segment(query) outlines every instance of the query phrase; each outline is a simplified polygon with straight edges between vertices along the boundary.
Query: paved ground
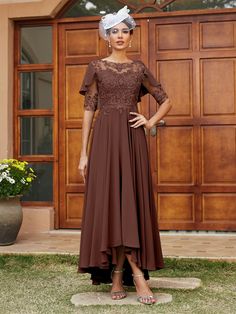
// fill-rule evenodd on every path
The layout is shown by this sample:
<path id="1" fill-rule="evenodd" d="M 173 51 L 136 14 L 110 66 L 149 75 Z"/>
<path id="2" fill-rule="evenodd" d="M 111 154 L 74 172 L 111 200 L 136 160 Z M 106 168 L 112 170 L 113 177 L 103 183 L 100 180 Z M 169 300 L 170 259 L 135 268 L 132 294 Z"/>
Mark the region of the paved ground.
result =
<path id="1" fill-rule="evenodd" d="M 205 233 L 201 232 L 197 233 L 181 232 L 161 232 L 161 240 L 164 257 L 195 258 L 206 258 L 214 260 L 221 260 L 236 261 L 236 232 L 225 233 L 219 232 Z M 80 235 L 80 231 L 55 230 L 47 233 L 31 234 L 23 234 L 19 235 L 15 244 L 8 246 L 0 246 L 0 253 L 46 253 L 50 254 L 54 253 L 63 254 L 79 254 Z"/>

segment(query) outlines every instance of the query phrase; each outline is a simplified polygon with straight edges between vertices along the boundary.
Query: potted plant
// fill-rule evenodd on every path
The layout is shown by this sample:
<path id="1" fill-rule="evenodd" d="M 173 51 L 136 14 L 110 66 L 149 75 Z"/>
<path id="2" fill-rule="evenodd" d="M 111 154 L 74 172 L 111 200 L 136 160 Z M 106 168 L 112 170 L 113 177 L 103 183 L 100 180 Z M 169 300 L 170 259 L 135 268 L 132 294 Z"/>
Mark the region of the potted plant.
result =
<path id="1" fill-rule="evenodd" d="M 29 191 L 33 181 L 36 177 L 34 170 L 30 167 L 26 161 L 21 161 L 14 159 L 4 159 L 0 161 L 0 245 L 9 245 L 15 243 L 17 236 L 21 226 L 23 217 L 22 208 L 20 202 L 20 197 Z"/>

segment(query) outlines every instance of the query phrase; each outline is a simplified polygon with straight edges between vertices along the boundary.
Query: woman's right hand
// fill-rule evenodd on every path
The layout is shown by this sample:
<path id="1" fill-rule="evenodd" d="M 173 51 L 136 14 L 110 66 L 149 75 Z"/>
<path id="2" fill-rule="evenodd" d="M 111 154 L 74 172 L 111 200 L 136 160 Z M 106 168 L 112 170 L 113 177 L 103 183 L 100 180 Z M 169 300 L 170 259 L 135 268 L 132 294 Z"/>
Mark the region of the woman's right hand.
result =
<path id="1" fill-rule="evenodd" d="M 88 160 L 88 156 L 86 155 L 81 157 L 80 156 L 80 160 L 78 168 L 80 173 L 83 178 L 84 183 L 85 183 L 86 177 L 87 166 Z"/>

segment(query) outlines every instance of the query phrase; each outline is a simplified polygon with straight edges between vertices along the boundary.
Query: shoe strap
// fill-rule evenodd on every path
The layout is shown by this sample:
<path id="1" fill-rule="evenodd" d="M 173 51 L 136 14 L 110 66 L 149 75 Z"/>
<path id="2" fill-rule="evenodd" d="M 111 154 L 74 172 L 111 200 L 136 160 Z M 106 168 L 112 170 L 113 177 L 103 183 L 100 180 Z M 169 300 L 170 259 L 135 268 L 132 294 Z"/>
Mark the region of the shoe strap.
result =
<path id="1" fill-rule="evenodd" d="M 145 304 L 152 304 L 154 303 L 150 300 L 155 300 L 155 302 L 157 302 L 156 298 L 155 298 L 151 296 L 138 296 L 137 299 L 140 303 Z M 144 299 L 149 299 L 150 301 L 151 302 L 147 301 L 144 301 Z"/>
<path id="2" fill-rule="evenodd" d="M 143 274 L 132 274 L 133 277 L 143 277 Z"/>
<path id="3" fill-rule="evenodd" d="M 113 269 L 112 272 L 117 273 L 122 273 L 123 272 L 123 268 L 122 270 L 117 270 Z"/>

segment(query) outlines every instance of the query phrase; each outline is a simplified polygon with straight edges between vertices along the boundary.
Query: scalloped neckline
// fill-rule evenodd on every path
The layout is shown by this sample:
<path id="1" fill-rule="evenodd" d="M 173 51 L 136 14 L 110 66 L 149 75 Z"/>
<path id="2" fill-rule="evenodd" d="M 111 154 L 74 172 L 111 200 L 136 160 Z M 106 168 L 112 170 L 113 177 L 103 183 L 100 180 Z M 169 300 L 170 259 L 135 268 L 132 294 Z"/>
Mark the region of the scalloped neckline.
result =
<path id="1" fill-rule="evenodd" d="M 135 61 L 129 62 L 116 62 L 108 60 L 103 59 L 99 59 L 102 61 L 114 64 L 122 65 L 123 64 L 133 64 L 134 62 Z"/>

